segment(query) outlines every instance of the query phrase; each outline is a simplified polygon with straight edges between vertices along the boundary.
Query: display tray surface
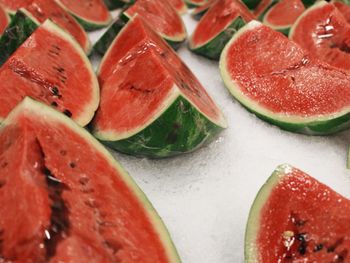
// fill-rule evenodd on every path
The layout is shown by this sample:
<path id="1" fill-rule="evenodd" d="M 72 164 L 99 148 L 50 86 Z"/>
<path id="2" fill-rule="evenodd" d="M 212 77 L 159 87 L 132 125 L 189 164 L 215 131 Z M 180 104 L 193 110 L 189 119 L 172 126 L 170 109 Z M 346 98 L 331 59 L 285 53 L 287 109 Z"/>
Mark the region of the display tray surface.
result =
<path id="1" fill-rule="evenodd" d="M 290 133 L 262 121 L 246 110 L 231 96 L 221 80 L 218 63 L 191 53 L 185 42 L 177 52 L 194 73 L 225 114 L 229 127 L 224 131 L 210 144 L 192 153 L 172 158 L 157 160 L 142 159 L 115 152 L 112 153 L 142 188 L 166 224 L 180 255 L 183 263 L 235 263 L 244 262 L 244 235 L 250 207 L 259 189 L 279 164 L 288 163 L 306 172 L 346 197 L 350 199 L 350 171 L 346 169 L 347 152 L 350 139 L 350 130 L 331 136 L 316 137 Z M 193 32 L 197 22 L 188 15 L 183 16 L 189 35 Z M 94 44 L 104 30 L 89 33 Z M 98 67 L 98 60 L 93 58 L 94 67 Z"/>

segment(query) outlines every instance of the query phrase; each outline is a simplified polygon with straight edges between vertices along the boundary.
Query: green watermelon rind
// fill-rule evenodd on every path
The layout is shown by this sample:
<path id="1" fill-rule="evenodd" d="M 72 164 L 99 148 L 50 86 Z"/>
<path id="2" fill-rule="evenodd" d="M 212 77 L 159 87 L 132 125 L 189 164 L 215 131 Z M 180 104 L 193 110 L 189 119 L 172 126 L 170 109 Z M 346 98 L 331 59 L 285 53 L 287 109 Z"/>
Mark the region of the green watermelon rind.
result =
<path id="1" fill-rule="evenodd" d="M 348 129 L 350 126 L 350 108 L 341 110 L 336 114 L 323 115 L 321 116 L 305 117 L 293 115 L 277 114 L 259 105 L 254 101 L 241 93 L 237 84 L 233 83 L 226 68 L 226 62 L 227 52 L 232 43 L 242 34 L 247 30 L 250 30 L 257 26 L 261 25 L 259 22 L 253 21 L 237 32 L 226 46 L 221 55 L 220 62 L 220 72 L 225 85 L 235 99 L 250 112 L 254 113 L 258 117 L 263 120 L 279 127 L 284 130 L 290 131 L 296 133 L 311 135 L 326 135 L 331 134 Z"/>
<path id="2" fill-rule="evenodd" d="M 25 40 L 38 28 L 40 24 L 28 11 L 24 9 L 20 9 L 12 18 L 10 23 L 7 27 L 3 34 L 0 38 L 0 66 L 4 64 L 6 61 Z"/>
<path id="3" fill-rule="evenodd" d="M 195 8 L 205 4 L 206 0 L 203 0 L 202 3 L 197 3 L 190 0 L 184 0 L 186 5 L 187 5 L 188 8 Z"/>
<path id="4" fill-rule="evenodd" d="M 146 196 L 132 178 L 114 158 L 108 150 L 100 143 L 86 130 L 82 128 L 68 117 L 64 115 L 44 104 L 36 101 L 30 98 L 26 97 L 21 103 L 16 106 L 1 125 L 0 129 L 7 125 L 11 125 L 11 121 L 23 112 L 29 112 L 34 115 L 37 115 L 40 119 L 44 118 L 56 121 L 62 124 L 80 136 L 91 145 L 108 161 L 108 163 L 118 171 L 122 180 L 134 194 L 136 199 L 141 203 L 160 239 L 162 244 L 163 244 L 170 262 L 176 263 L 180 263 L 181 261 L 179 256 L 168 231 L 162 220 Z"/>
<path id="5" fill-rule="evenodd" d="M 134 1 L 134 0 L 104 0 L 104 1 L 106 5 L 109 10 L 112 10 L 120 8 L 124 8 L 125 6 L 132 5 Z"/>
<path id="6" fill-rule="evenodd" d="M 195 53 L 214 60 L 219 60 L 221 53 L 226 45 L 235 33 L 247 23 L 244 20 L 241 16 L 239 16 L 236 18 L 217 35 L 203 44 L 199 46 L 195 46 L 193 42 L 193 38 L 191 36 L 189 43 L 189 49 Z"/>
<path id="7" fill-rule="evenodd" d="M 252 10 L 256 8 L 261 1 L 262 0 L 242 0 L 242 1 L 248 8 Z"/>
<path id="8" fill-rule="evenodd" d="M 286 163 L 282 165 L 278 166 L 274 172 L 260 189 L 254 200 L 250 210 L 246 227 L 245 238 L 244 252 L 245 256 L 245 263 L 257 263 L 262 261 L 258 257 L 258 250 L 256 246 L 256 237 L 258 233 L 260 224 L 260 218 L 261 210 L 266 203 L 269 197 L 271 192 L 284 176 L 294 168 Z"/>
<path id="9" fill-rule="evenodd" d="M 93 135 L 106 145 L 118 151 L 136 156 L 141 156 L 151 158 L 160 158 L 169 157 L 193 151 L 212 139 L 227 126 L 226 122 L 223 118 L 215 122 L 206 117 L 203 113 L 186 98 L 181 92 L 174 88 L 174 89 L 157 112 L 149 122 L 134 130 L 123 134 L 104 133 L 103 131 L 92 131 Z"/>
<path id="10" fill-rule="evenodd" d="M 99 21 L 99 22 L 91 20 L 88 19 L 78 15 L 65 6 L 60 0 L 56 0 L 54 1 L 58 4 L 76 19 L 77 22 L 87 31 L 92 31 L 104 28 L 108 26 L 111 22 L 112 21 L 112 17 L 110 16 L 104 21 Z"/>
<path id="11" fill-rule="evenodd" d="M 315 4 L 317 0 L 302 0 L 303 3 L 306 8 L 307 8 Z"/>

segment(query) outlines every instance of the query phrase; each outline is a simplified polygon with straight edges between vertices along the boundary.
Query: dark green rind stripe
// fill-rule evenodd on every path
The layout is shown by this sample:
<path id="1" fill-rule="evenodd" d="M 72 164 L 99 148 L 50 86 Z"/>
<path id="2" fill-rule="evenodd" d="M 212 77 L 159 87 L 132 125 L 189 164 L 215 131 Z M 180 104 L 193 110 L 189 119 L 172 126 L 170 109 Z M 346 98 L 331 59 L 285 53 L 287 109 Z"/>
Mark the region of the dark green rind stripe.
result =
<path id="1" fill-rule="evenodd" d="M 93 48 L 93 51 L 101 55 L 102 56 L 105 54 L 109 47 L 112 43 L 115 38 L 119 33 L 124 26 L 125 26 L 125 22 L 122 20 L 118 18 L 108 29 L 102 36 L 95 44 Z"/>
<path id="2" fill-rule="evenodd" d="M 105 3 L 109 10 L 113 10 L 118 8 L 122 8 L 128 5 L 130 5 L 134 3 L 134 0 L 104 0 Z"/>
<path id="3" fill-rule="evenodd" d="M 262 0 L 243 0 L 243 3 L 250 9 L 255 9 L 261 1 Z"/>
<path id="4" fill-rule="evenodd" d="M 200 4 L 195 3 L 190 0 L 185 0 L 185 5 L 186 3 L 187 7 L 191 9 L 191 8 L 195 8 L 201 5 L 198 5 Z"/>
<path id="5" fill-rule="evenodd" d="M 118 141 L 101 141 L 108 146 L 118 151 L 132 155 L 139 156 L 143 156 L 153 158 L 161 158 L 173 156 L 192 151 L 196 149 L 219 133 L 223 128 L 211 122 L 195 108 L 183 97 L 179 96 L 167 110 L 155 121 L 139 133 L 128 138 Z"/>
<path id="6" fill-rule="evenodd" d="M 22 11 L 18 10 L 3 34 L 0 39 L 0 66 L 2 66 L 6 61 L 16 50 L 39 26 L 36 22 L 24 13 Z"/>
<path id="7" fill-rule="evenodd" d="M 81 17 L 76 15 L 71 12 L 69 12 L 83 28 L 87 31 L 92 31 L 104 28 L 108 26 L 109 24 L 109 22 L 105 23 L 94 23 L 90 21 L 88 21 Z"/>
<path id="8" fill-rule="evenodd" d="M 313 5 L 314 3 L 315 5 L 316 0 L 302 0 L 303 3 L 305 7 L 309 7 Z"/>
<path id="9" fill-rule="evenodd" d="M 193 48 L 194 47 L 189 47 L 191 51 L 195 53 L 214 60 L 219 60 L 221 53 L 225 46 L 236 32 L 247 23 L 241 17 L 237 17 L 231 24 L 218 35 L 214 38 L 208 41 L 208 42 L 201 46 Z"/>

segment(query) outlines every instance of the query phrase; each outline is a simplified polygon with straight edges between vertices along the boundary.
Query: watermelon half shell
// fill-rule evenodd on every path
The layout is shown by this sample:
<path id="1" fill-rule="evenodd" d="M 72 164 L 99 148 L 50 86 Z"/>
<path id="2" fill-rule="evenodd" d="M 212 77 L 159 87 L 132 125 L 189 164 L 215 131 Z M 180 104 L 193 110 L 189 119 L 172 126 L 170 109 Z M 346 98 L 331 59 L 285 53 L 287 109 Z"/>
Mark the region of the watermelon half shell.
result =
<path id="1" fill-rule="evenodd" d="M 82 49 L 71 36 L 48 19 L 17 49 L 0 69 L 0 92 L 2 95 L 0 98 L 0 121 L 5 118 L 8 114 L 25 96 L 29 96 L 45 103 L 66 114 L 83 127 L 90 122 L 99 103 L 99 88 L 97 79 L 89 61 Z"/>
<path id="2" fill-rule="evenodd" d="M 73 0 L 56 0 L 62 7 L 66 8 L 67 11 L 71 13 L 84 28 L 84 29 L 89 31 L 99 29 L 107 26 L 112 22 L 112 18 L 103 0 L 91 0 L 87 1 L 83 0 L 77 1 L 78 0 L 71 1 Z"/>
<path id="3" fill-rule="evenodd" d="M 350 221 L 350 201 L 308 175 L 297 169 L 288 165 L 281 165 L 275 171 L 259 192 L 250 211 L 246 232 L 245 245 L 245 263 L 275 262 L 349 262 L 348 250 L 350 246 L 350 230 L 348 226 Z"/>
<path id="4" fill-rule="evenodd" d="M 10 22 L 10 18 L 3 8 L 0 5 L 0 36 L 1 36 L 7 27 Z"/>
<path id="5" fill-rule="evenodd" d="M 224 47 L 227 43 L 237 31 L 240 28 L 253 19 L 253 17 L 250 12 L 240 0 L 217 0 L 199 22 L 195 30 L 190 38 L 189 45 L 190 50 L 196 53 L 204 56 L 208 58 L 218 60 Z"/>
<path id="6" fill-rule="evenodd" d="M 253 20 L 239 31 L 226 46 L 221 56 L 220 63 L 221 74 L 226 86 L 234 97 L 249 110 L 261 118 L 286 130 L 302 133 L 324 135 L 349 128 L 350 108 L 350 75 L 319 60 L 309 57 L 308 53 L 280 33 Z"/>
<path id="7" fill-rule="evenodd" d="M 114 41 L 101 63 L 98 74 L 102 92 L 100 106 L 92 123 L 92 131 L 95 137 L 114 149 L 130 154 L 155 158 L 167 157 L 187 152 L 194 150 L 213 137 L 226 126 L 226 122 L 221 112 L 192 73 L 171 48 L 149 27 L 144 23 L 142 18 L 135 16 L 123 29 Z"/>
<path id="8" fill-rule="evenodd" d="M 298 18 L 305 10 L 305 8 L 301 0 L 280 0 L 270 7 L 263 17 L 262 22 L 266 25 L 270 26 L 270 27 L 287 35 L 289 34 L 290 29 L 294 23 Z"/>
<path id="9" fill-rule="evenodd" d="M 308 9 L 297 21 L 292 28 L 290 34 L 290 39 L 298 44 L 312 56 L 320 59 L 334 66 L 349 72 L 350 70 L 350 26 L 342 14 L 335 6 L 324 1 L 321 1 Z"/>
<path id="10" fill-rule="evenodd" d="M 86 131 L 64 115 L 41 103 L 26 98 L 7 117 L 0 129 L 0 201 L 1 257 L 7 263 L 15 258 L 17 262 L 82 262 L 86 263 L 111 262 L 175 263 L 180 261 L 164 224 L 146 197 L 133 180 L 114 159 L 107 150 Z"/>

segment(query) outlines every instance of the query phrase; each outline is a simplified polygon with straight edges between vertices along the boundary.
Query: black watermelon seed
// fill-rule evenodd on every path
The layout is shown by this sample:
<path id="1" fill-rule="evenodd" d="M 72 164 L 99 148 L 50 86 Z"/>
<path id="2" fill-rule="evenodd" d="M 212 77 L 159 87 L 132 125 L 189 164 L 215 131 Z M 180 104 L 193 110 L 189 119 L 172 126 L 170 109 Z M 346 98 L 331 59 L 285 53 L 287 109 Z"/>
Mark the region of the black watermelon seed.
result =
<path id="1" fill-rule="evenodd" d="M 312 251 L 317 252 L 323 249 L 323 244 L 317 244 L 314 248 L 314 250 Z"/>
<path id="2" fill-rule="evenodd" d="M 72 162 L 69 164 L 71 168 L 75 168 L 76 166 L 77 165 L 73 162 Z"/>
<path id="3" fill-rule="evenodd" d="M 72 117 L 72 113 L 67 109 L 66 108 L 63 112 L 66 116 L 71 117 Z"/>
<path id="4" fill-rule="evenodd" d="M 53 101 L 51 104 L 51 106 L 56 107 L 58 106 L 57 102 Z"/>

